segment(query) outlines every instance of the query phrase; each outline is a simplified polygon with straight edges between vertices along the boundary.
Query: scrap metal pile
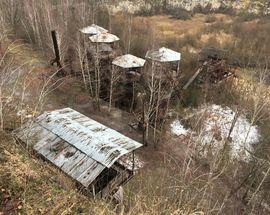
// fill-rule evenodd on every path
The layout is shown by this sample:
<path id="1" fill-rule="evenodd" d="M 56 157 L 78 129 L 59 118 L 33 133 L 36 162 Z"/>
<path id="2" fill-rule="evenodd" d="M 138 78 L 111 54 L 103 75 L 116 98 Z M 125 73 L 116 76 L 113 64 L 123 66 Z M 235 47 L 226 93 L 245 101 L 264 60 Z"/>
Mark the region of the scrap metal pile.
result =
<path id="1" fill-rule="evenodd" d="M 225 60 L 216 60 L 210 59 L 210 60 L 205 62 L 202 66 L 202 71 L 200 76 L 199 77 L 199 83 L 208 83 L 215 84 L 220 82 L 234 75 L 235 72 L 231 66 L 229 66 Z"/>
<path id="2" fill-rule="evenodd" d="M 200 52 L 199 57 L 200 66 L 194 74 L 189 80 L 183 88 L 185 90 L 193 83 L 196 78 L 198 83 L 199 84 L 216 84 L 229 78 L 235 76 L 235 68 L 228 63 L 227 58 L 227 52 L 224 50 L 218 49 L 211 47 L 206 47 Z"/>
<path id="3" fill-rule="evenodd" d="M 204 63 L 202 65 L 202 70 L 199 76 L 199 82 L 202 83 L 208 83 L 215 84 L 228 78 L 232 76 L 234 76 L 235 72 L 234 68 L 227 63 L 226 55 L 227 55 L 226 51 L 210 47 L 211 48 L 205 48 L 201 51 L 199 61 Z"/>

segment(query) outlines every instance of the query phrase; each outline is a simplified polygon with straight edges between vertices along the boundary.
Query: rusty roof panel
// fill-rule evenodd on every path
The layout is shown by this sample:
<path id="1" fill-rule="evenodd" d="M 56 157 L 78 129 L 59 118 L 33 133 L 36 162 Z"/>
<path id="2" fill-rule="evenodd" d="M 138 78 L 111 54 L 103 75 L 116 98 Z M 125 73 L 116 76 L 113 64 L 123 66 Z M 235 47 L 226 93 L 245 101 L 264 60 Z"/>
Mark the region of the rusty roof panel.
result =
<path id="1" fill-rule="evenodd" d="M 79 162 L 74 162 L 73 165 L 69 165 L 67 162 L 66 164 L 62 166 L 62 170 L 69 173 L 68 174 L 73 178 L 76 178 L 77 180 L 81 177 L 80 176 L 84 174 L 91 164 L 95 162 L 95 161 L 87 156 L 85 156 L 78 161 Z M 94 180 L 90 180 L 83 184 L 85 184 L 85 186 L 87 186 Z M 105 167 L 104 166 L 100 164 L 100 168 L 102 168 L 102 171 Z M 99 175 L 94 175 L 91 177 L 95 177 Z"/>
<path id="2" fill-rule="evenodd" d="M 83 186 L 88 187 L 95 179 L 106 167 L 88 156 L 67 142 L 62 139 L 58 136 L 42 126 L 36 123 L 28 123 L 21 127 L 16 133 L 16 136 L 21 140 L 25 142 L 26 141 L 33 145 L 36 152 L 41 155 L 47 159 L 71 177 L 82 184 Z"/>
<path id="3" fill-rule="evenodd" d="M 93 160 L 92 162 L 88 162 L 88 167 L 82 174 L 77 177 L 77 180 L 81 182 L 86 187 L 90 185 L 92 183 L 88 183 L 94 181 L 96 178 L 106 167 Z"/>
<path id="4" fill-rule="evenodd" d="M 95 160 L 108 167 L 112 166 L 114 162 L 122 156 L 142 146 L 143 145 L 123 135 L 118 132 L 103 125 L 85 116 L 74 110 L 69 108 L 63 109 L 45 113 L 37 118 L 37 123 L 44 127 L 84 153 Z"/>
<path id="5" fill-rule="evenodd" d="M 145 63 L 145 60 L 141 58 L 139 58 L 133 55 L 129 54 L 121 56 L 120 56 L 113 60 L 112 64 L 120 67 L 123 68 L 127 69 L 132 68 L 136 68 L 143 67 Z"/>
<path id="6" fill-rule="evenodd" d="M 69 175 L 73 177 L 71 178 L 76 178 L 79 174 L 83 172 L 83 170 L 79 168 L 78 169 L 78 174 L 72 174 L 72 171 L 78 167 L 78 166 L 82 165 L 86 160 L 90 158 L 78 150 L 74 151 L 75 148 L 74 147 L 70 147 L 71 150 L 66 150 L 65 155 L 68 159 L 61 167 L 61 169 Z M 88 165 L 87 162 L 86 165 Z M 82 161 L 83 163 L 81 163 Z"/>
<path id="7" fill-rule="evenodd" d="M 89 157 L 66 142 L 63 142 L 62 140 L 53 144 L 46 144 L 44 148 L 39 149 L 38 153 L 42 155 L 51 162 L 58 167 L 67 174 L 79 182 L 87 188 L 92 182 L 106 167 Z M 81 166 L 84 168 L 79 168 Z"/>
<path id="8" fill-rule="evenodd" d="M 21 126 L 21 128 L 16 131 L 15 130 L 16 135 L 20 140 L 24 142 L 29 146 L 33 146 L 37 143 L 41 144 L 45 144 L 47 139 L 48 140 L 53 141 L 57 136 L 46 129 L 45 129 L 36 123 L 30 122 L 29 123 L 25 123 L 25 124 Z"/>
<path id="9" fill-rule="evenodd" d="M 62 166 L 66 159 L 65 154 L 65 149 L 68 150 L 69 150 L 69 144 L 65 142 L 63 142 L 59 141 L 61 142 L 56 142 L 52 144 L 47 144 L 38 151 L 39 155 L 40 154 L 53 163 L 57 166 L 60 167 Z M 72 149 L 71 147 L 70 151 Z"/>
<path id="10" fill-rule="evenodd" d="M 94 35 L 88 38 L 92 41 L 90 42 L 97 43 L 112 43 L 120 40 L 117 36 L 109 33 L 104 33 L 100 34 Z"/>
<path id="11" fill-rule="evenodd" d="M 162 47 L 163 48 L 148 51 L 146 55 L 146 58 L 150 59 L 154 61 L 163 62 L 169 62 L 180 61 L 181 57 L 181 53 L 173 51 L 173 50 Z"/>
<path id="12" fill-rule="evenodd" d="M 81 29 L 80 28 L 80 32 L 85 33 L 83 34 L 95 35 L 103 33 L 107 33 L 109 31 L 105 29 L 104 28 L 94 24 L 91 25 L 86 27 L 85 27 Z"/>

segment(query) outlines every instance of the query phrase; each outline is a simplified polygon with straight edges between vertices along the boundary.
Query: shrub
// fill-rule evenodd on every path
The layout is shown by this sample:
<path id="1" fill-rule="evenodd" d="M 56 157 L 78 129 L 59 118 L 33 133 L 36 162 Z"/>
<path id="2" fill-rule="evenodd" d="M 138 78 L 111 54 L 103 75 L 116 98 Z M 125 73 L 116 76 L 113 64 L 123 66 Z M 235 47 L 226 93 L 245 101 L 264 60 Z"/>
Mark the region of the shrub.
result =
<path id="1" fill-rule="evenodd" d="M 194 7 L 193 9 L 193 13 L 197 13 L 208 14 L 212 11 L 212 4 L 210 3 L 208 4 L 204 7 L 199 4 Z"/>
<path id="2" fill-rule="evenodd" d="M 216 10 L 215 11 L 216 13 L 220 13 L 230 15 L 235 15 L 236 11 L 231 7 L 222 6 L 220 7 Z"/>
<path id="3" fill-rule="evenodd" d="M 260 16 L 247 12 L 249 11 L 245 11 L 241 13 L 240 12 L 238 20 L 242 22 L 246 22 L 251 21 L 258 18 Z"/>
<path id="4" fill-rule="evenodd" d="M 145 16 L 145 17 L 154 15 L 155 13 L 155 12 L 152 7 L 149 8 L 145 6 L 142 6 L 140 9 L 140 11 L 136 12 L 135 15 L 140 16 Z"/>
<path id="5" fill-rule="evenodd" d="M 209 15 L 205 17 L 205 23 L 213 23 L 217 21 L 215 20 L 217 20 L 215 16 L 211 15 Z"/>

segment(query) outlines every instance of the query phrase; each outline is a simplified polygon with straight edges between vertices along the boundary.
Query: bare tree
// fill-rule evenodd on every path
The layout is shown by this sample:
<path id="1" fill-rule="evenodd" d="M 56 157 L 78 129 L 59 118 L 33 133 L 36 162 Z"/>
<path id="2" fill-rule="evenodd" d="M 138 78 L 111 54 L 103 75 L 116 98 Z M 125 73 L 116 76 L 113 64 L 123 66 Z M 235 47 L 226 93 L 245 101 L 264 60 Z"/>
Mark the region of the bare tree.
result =
<path id="1" fill-rule="evenodd" d="M 114 88 L 121 76 L 121 73 L 118 68 L 116 68 L 113 64 L 111 67 L 111 71 L 110 86 L 109 104 L 109 113 L 111 110 L 113 99 Z"/>

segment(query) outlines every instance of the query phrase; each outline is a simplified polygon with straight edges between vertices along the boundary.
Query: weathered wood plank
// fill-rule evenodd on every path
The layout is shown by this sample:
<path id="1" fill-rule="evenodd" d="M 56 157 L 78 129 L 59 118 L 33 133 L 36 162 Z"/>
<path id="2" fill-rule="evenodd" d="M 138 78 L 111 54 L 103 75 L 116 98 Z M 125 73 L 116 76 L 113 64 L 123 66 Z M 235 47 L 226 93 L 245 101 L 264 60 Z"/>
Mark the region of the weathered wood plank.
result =
<path id="1" fill-rule="evenodd" d="M 93 162 L 87 169 L 87 170 L 82 173 L 77 179 L 78 181 L 86 187 L 88 187 L 91 183 L 91 182 L 95 180 L 98 175 L 103 171 L 105 167 L 102 165 L 96 162 Z"/>
<path id="2" fill-rule="evenodd" d="M 62 170 L 73 177 L 71 174 L 71 171 L 79 165 L 79 163 L 87 158 L 87 156 L 78 150 L 72 155 L 72 156 L 67 158 L 67 160 L 61 167 Z"/>

